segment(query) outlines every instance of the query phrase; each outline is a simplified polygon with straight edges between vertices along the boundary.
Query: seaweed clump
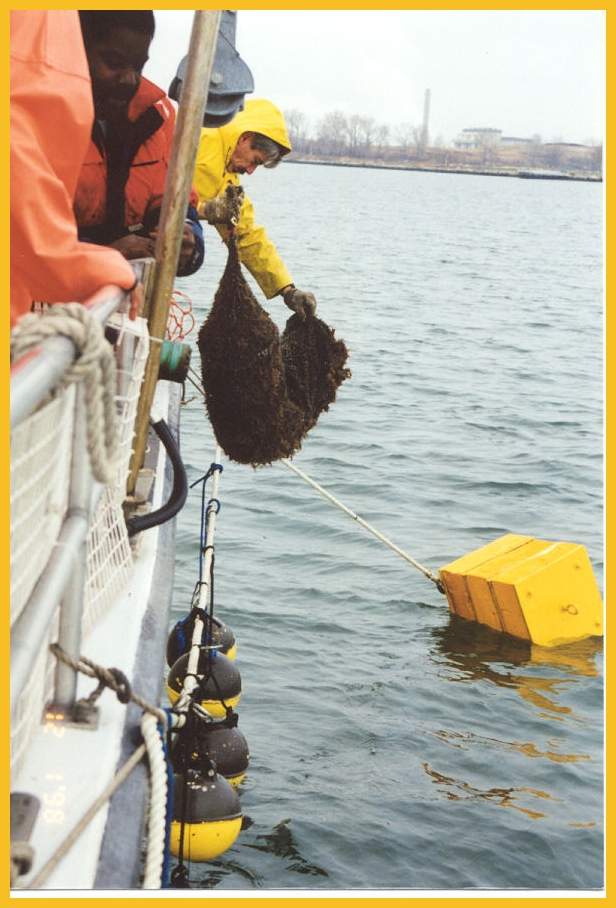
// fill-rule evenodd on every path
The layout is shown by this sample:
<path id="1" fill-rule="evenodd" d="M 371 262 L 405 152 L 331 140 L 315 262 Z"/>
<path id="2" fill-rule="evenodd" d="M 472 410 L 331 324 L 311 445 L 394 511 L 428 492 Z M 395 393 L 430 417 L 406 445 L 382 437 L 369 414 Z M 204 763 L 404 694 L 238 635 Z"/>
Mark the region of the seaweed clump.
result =
<path id="1" fill-rule="evenodd" d="M 347 347 L 322 320 L 313 316 L 303 319 L 295 314 L 290 317 L 281 336 L 276 325 L 254 296 L 241 271 L 235 240 L 230 238 L 227 263 L 210 311 L 199 332 L 198 343 L 207 410 L 217 441 L 230 459 L 255 466 L 267 464 L 292 455 L 300 448 L 303 439 L 319 417 L 335 400 L 338 386 L 352 374 L 345 365 L 348 355 Z"/>

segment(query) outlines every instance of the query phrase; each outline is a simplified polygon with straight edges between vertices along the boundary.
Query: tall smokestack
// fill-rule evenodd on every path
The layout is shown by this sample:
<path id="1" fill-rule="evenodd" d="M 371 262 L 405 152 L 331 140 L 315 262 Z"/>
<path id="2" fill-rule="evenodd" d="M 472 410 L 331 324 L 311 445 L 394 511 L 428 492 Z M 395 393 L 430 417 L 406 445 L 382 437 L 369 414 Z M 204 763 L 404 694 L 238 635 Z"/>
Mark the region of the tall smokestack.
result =
<path id="1" fill-rule="evenodd" d="M 429 120 L 430 98 L 430 89 L 426 89 L 425 93 L 423 122 L 422 133 L 422 140 L 424 145 L 428 145 L 429 133 L 428 129 L 429 127 Z"/>

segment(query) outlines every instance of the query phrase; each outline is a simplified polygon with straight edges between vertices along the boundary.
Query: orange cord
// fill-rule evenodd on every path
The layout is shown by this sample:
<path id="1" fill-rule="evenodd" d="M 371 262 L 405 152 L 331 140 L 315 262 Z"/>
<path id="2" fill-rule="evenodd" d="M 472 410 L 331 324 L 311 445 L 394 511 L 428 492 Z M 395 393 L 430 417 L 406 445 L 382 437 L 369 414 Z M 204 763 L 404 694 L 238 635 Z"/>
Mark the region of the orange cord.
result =
<path id="1" fill-rule="evenodd" d="M 174 290 L 172 294 L 166 331 L 168 340 L 182 340 L 190 334 L 195 325 L 195 321 L 192 301 L 188 295 L 178 290 Z"/>

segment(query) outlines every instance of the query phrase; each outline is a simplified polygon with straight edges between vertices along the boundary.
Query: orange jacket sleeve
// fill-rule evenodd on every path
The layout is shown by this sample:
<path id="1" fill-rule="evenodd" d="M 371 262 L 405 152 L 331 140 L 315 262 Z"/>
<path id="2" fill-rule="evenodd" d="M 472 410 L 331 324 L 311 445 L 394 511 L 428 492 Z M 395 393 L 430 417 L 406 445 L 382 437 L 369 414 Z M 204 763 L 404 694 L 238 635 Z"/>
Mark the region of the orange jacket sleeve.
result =
<path id="1" fill-rule="evenodd" d="M 94 113 L 88 68 L 77 13 L 73 10 L 11 10 L 11 97 L 10 212 L 11 326 L 23 314 L 30 310 L 32 301 L 55 302 L 83 301 L 101 286 L 110 282 L 128 290 L 136 281 L 130 265 L 119 252 L 105 247 L 79 242 L 72 204 L 79 171 L 89 142 Z"/>

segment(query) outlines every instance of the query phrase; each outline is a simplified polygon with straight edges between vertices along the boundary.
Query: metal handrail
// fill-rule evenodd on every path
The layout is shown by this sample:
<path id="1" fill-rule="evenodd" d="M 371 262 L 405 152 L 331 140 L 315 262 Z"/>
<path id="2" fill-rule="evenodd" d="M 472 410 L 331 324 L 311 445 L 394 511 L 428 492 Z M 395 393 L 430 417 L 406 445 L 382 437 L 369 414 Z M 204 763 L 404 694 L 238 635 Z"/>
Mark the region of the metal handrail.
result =
<path id="1" fill-rule="evenodd" d="M 12 717 L 32 667 L 32 654 L 39 651 L 57 609 L 61 607 L 59 643 L 72 656 L 79 656 L 85 585 L 86 541 L 93 509 L 104 487 L 92 479 L 85 437 L 85 420 L 81 388 L 77 387 L 71 456 L 71 471 L 67 512 L 54 547 L 26 605 L 11 629 L 11 675 L 10 708 Z M 11 366 L 11 429 L 35 411 L 75 361 L 79 351 L 69 337 L 57 336 L 45 340 Z M 105 285 L 83 303 L 93 314 L 102 327 L 108 319 L 127 299 L 127 293 L 114 285 Z M 76 698 L 76 671 L 62 665 L 57 667 L 53 702 L 69 711 Z"/>
<path id="2" fill-rule="evenodd" d="M 36 410 L 41 403 L 75 361 L 77 352 L 73 342 L 69 337 L 59 336 L 44 341 L 25 356 L 11 365 L 11 414 L 10 423 L 11 429 Z M 105 285 L 89 298 L 84 304 L 93 314 L 102 326 L 113 312 L 118 309 L 126 297 L 126 292 L 114 285 Z"/>

